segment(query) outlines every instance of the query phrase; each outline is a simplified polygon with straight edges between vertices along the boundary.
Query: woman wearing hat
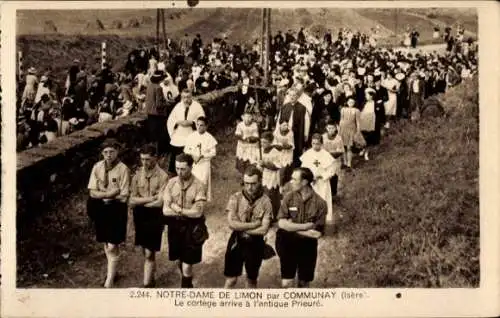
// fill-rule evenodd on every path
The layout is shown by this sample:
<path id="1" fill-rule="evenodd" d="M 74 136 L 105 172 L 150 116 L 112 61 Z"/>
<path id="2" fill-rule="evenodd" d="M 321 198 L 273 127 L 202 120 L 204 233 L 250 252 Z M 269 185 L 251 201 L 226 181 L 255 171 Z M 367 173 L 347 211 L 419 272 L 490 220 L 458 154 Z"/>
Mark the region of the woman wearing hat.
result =
<path id="1" fill-rule="evenodd" d="M 364 105 L 361 110 L 360 117 L 360 129 L 366 142 L 366 146 L 364 150 L 360 152 L 360 155 L 364 155 L 364 158 L 367 162 L 369 159 L 369 152 L 368 147 L 373 146 L 379 144 L 380 140 L 380 132 L 381 126 L 377 118 L 378 113 L 376 103 L 374 99 L 376 93 L 375 89 L 371 88 L 367 88 L 365 91 L 366 97 L 366 101 Z M 380 111 L 384 112 L 383 107 Z"/>
<path id="2" fill-rule="evenodd" d="M 119 258 L 119 245 L 124 242 L 126 238 L 127 220 L 128 215 L 127 202 L 129 194 L 130 178 L 130 172 L 127 166 L 118 159 L 118 154 L 120 147 L 119 143 L 114 139 L 106 139 L 102 146 L 102 153 L 103 159 L 95 164 L 92 169 L 88 185 L 90 195 L 87 204 L 87 211 L 90 218 L 93 222 L 97 242 L 104 244 L 104 250 L 107 260 L 107 274 L 104 287 L 109 288 L 113 286 L 116 278 L 117 266 Z"/>
<path id="3" fill-rule="evenodd" d="M 383 87 L 387 88 L 388 96 L 388 100 L 384 104 L 384 108 L 387 119 L 386 123 L 385 128 L 389 128 L 390 124 L 389 120 L 390 121 L 394 120 L 397 112 L 397 96 L 400 84 L 398 80 L 393 77 L 392 71 L 388 71 L 386 79 L 382 83 Z"/>
<path id="4" fill-rule="evenodd" d="M 36 70 L 33 66 L 28 69 L 28 74 L 26 75 L 25 82 L 26 83 L 24 89 L 22 97 L 21 108 L 24 108 L 26 104 L 28 104 L 33 105 L 35 100 L 36 94 L 36 87 L 38 83 L 38 79 L 36 75 Z"/>
<path id="5" fill-rule="evenodd" d="M 41 100 L 41 96 L 45 94 L 49 95 L 50 96 L 51 95 L 48 78 L 46 75 L 42 75 L 40 79 L 40 83 L 37 90 L 34 101 L 35 104 L 39 102 Z"/>

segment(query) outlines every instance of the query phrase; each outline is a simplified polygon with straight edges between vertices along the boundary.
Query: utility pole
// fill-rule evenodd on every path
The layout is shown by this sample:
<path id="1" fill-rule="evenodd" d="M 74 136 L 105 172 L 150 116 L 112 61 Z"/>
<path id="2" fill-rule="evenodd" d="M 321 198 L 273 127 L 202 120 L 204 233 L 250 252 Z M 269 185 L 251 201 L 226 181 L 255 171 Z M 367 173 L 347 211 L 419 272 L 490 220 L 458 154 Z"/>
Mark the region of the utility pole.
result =
<path id="1" fill-rule="evenodd" d="M 157 47 L 158 50 L 159 48 L 159 41 L 160 23 L 160 15 L 161 9 L 157 9 L 156 16 L 156 35 L 155 44 Z"/>
<path id="2" fill-rule="evenodd" d="M 263 85 L 267 85 L 269 82 L 269 75 L 270 55 L 271 33 L 271 10 L 272 9 L 269 8 L 265 9 L 266 10 L 266 14 L 265 19 L 266 17 L 265 26 L 265 43 L 264 47 L 265 51 L 264 58 L 264 81 Z"/>
<path id="3" fill-rule="evenodd" d="M 400 38 L 399 37 L 398 26 L 398 22 L 399 10 L 397 7 L 395 10 L 395 27 L 396 39 Z"/>
<path id="4" fill-rule="evenodd" d="M 166 33 L 165 16 L 165 10 L 163 9 L 161 9 L 162 26 L 163 38 L 163 47 L 166 51 L 167 47 L 167 38 Z"/>
<path id="5" fill-rule="evenodd" d="M 165 20 L 165 11 L 166 10 L 158 8 L 160 9 L 157 9 L 156 20 L 156 43 L 157 49 L 159 52 L 161 46 L 160 43 L 161 43 L 160 36 L 160 28 L 162 32 L 163 44 L 165 50 L 167 47 L 166 27 Z"/>
<path id="6" fill-rule="evenodd" d="M 263 8 L 262 11 L 262 22 L 261 26 L 260 43 L 260 54 L 259 63 L 262 67 L 264 63 L 264 54 L 265 40 L 266 20 L 266 8 Z"/>

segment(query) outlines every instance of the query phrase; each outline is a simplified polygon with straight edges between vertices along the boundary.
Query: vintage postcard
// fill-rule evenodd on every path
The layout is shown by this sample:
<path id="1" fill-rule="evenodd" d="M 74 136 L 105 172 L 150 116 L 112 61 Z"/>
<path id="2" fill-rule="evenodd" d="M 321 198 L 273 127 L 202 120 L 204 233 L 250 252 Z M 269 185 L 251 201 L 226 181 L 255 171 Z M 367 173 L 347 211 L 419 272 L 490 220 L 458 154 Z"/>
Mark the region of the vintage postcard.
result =
<path id="1" fill-rule="evenodd" d="M 185 1 L 6 1 L 1 7 L 2 231 L 2 317 L 154 317 L 158 316 L 345 317 L 496 316 L 500 314 L 499 112 L 499 7 L 496 2 L 424 1 Z"/>

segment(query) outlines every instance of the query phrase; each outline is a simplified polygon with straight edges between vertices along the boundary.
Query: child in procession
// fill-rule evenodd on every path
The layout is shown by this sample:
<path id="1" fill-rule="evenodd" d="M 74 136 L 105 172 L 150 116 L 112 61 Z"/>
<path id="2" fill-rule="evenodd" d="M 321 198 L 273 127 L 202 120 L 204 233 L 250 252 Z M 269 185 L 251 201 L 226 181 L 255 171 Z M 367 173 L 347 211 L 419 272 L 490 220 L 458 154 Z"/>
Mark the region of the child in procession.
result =
<path id="1" fill-rule="evenodd" d="M 127 221 L 128 217 L 127 200 L 129 195 L 130 177 L 129 168 L 117 158 L 120 147 L 119 142 L 113 139 L 108 139 L 103 143 L 102 150 L 103 159 L 95 164 L 92 169 L 88 185 L 90 196 L 87 203 L 87 208 L 88 214 L 94 225 L 97 242 L 104 244 L 104 249 L 107 260 L 107 274 L 104 286 L 106 288 L 111 288 L 115 282 L 119 257 L 119 245 L 125 241 L 126 237 Z"/>
<path id="2" fill-rule="evenodd" d="M 311 170 L 314 176 L 312 187 L 315 191 L 327 204 L 327 208 L 326 223 L 333 223 L 333 213 L 332 194 L 330 184 L 330 180 L 335 173 L 335 161 L 328 151 L 323 148 L 323 137 L 317 133 L 312 136 L 311 143 L 312 147 L 305 152 L 300 158 L 303 167 Z"/>
<path id="3" fill-rule="evenodd" d="M 343 161 L 348 169 L 352 168 L 353 148 L 355 144 L 356 136 L 361 134 L 360 121 L 360 110 L 355 107 L 355 98 L 351 96 L 352 97 L 347 98 L 347 106 L 341 108 L 340 114 L 339 133 L 342 139 L 345 149 L 343 157 Z"/>
<path id="4" fill-rule="evenodd" d="M 273 136 L 271 132 L 266 132 L 261 135 L 262 158 L 258 163 L 257 167 L 262 171 L 262 184 L 264 189 L 264 193 L 271 199 L 272 207 L 272 220 L 275 221 L 280 205 L 280 175 L 281 161 L 280 152 L 272 146 Z"/>
<path id="5" fill-rule="evenodd" d="M 253 119 L 252 113 L 247 109 L 242 117 L 243 121 L 237 124 L 235 134 L 237 138 L 236 159 L 236 169 L 242 174 L 249 165 L 255 165 L 259 160 L 260 155 L 259 152 L 259 129 L 257 123 Z"/>
<path id="6" fill-rule="evenodd" d="M 288 122 L 283 121 L 279 123 L 279 130 L 275 130 L 274 135 L 274 139 L 273 144 L 275 148 L 280 151 L 281 164 L 280 173 L 280 191 L 282 194 L 282 190 L 286 183 L 291 179 L 293 160 L 294 140 L 294 136 L 293 132 L 289 127 Z"/>
<path id="7" fill-rule="evenodd" d="M 337 195 L 338 191 L 338 185 L 342 162 L 342 157 L 344 153 L 344 145 L 341 137 L 338 133 L 337 126 L 333 120 L 327 122 L 326 131 L 327 132 L 323 134 L 324 148 L 327 151 L 331 154 L 334 160 L 334 174 L 330 180 L 330 184 L 332 196 L 333 201 Z"/>
<path id="8" fill-rule="evenodd" d="M 207 186 L 207 202 L 211 202 L 211 161 L 216 155 L 217 140 L 208 132 L 207 133 L 208 122 L 206 117 L 202 116 L 196 120 L 196 124 L 197 130 L 188 137 L 185 145 L 184 152 L 192 156 L 194 160 L 194 163 L 192 169 L 192 174 L 199 180 Z"/>
<path id="9" fill-rule="evenodd" d="M 156 263 L 156 252 L 160 252 L 163 231 L 165 226 L 162 210 L 162 198 L 163 192 L 168 180 L 168 174 L 157 165 L 157 158 L 156 147 L 152 145 L 144 145 L 140 151 L 140 158 L 141 166 L 132 179 L 131 186 L 131 194 L 128 205 L 132 208 L 135 228 L 135 245 L 140 246 L 145 257 L 143 287 L 147 288 L 155 286 L 154 276 Z"/>

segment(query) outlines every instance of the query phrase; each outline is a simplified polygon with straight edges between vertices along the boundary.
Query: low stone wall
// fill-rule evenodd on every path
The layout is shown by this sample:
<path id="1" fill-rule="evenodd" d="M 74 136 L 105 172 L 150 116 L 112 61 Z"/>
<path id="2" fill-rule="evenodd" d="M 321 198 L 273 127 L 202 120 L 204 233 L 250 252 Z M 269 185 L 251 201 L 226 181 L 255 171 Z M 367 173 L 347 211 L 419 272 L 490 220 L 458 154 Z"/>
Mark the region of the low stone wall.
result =
<path id="1" fill-rule="evenodd" d="M 137 113 L 130 116 L 109 122 L 92 124 L 84 129 L 65 136 L 60 137 L 46 144 L 17 153 L 17 209 L 18 221 L 26 221 L 45 210 L 46 205 L 56 201 L 64 195 L 69 195 L 86 187 L 91 169 L 93 164 L 99 160 L 100 152 L 100 145 L 107 136 L 112 136 L 118 139 L 125 147 L 120 157 L 124 163 L 130 166 L 137 162 L 137 151 L 146 141 L 146 129 L 145 125 L 146 115 L 141 113 Z M 229 96 L 239 88 L 231 87 L 222 90 L 195 97 L 203 105 L 208 117 L 212 119 L 215 127 L 225 127 L 232 103 Z"/>
<path id="2" fill-rule="evenodd" d="M 25 217 L 36 216 L 37 211 L 43 210 L 44 205 L 55 201 L 62 196 L 82 188 L 88 180 L 92 165 L 99 160 L 100 152 L 99 146 L 107 136 L 114 136 L 126 146 L 121 157 L 126 164 L 132 163 L 134 150 L 145 142 L 145 122 L 146 116 L 142 114 L 135 114 L 129 117 L 109 122 L 91 125 L 82 130 L 58 138 L 49 143 L 18 153 L 17 158 L 17 215 Z"/>

